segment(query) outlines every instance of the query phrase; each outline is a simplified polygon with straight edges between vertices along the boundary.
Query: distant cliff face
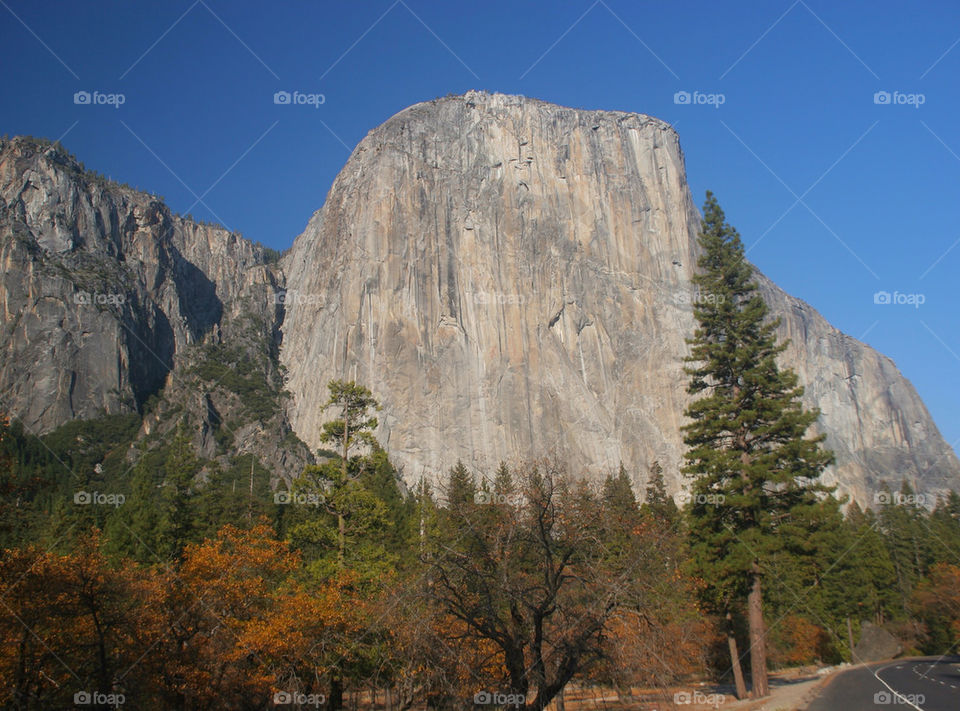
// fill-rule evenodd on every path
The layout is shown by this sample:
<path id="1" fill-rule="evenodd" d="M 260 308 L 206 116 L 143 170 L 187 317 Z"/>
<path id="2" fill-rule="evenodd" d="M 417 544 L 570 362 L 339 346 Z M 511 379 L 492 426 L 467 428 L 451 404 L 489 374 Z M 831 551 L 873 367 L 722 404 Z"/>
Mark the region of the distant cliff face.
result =
<path id="1" fill-rule="evenodd" d="M 89 173 L 61 148 L 28 137 L 0 142 L 0 410 L 19 418 L 30 433 L 45 433 L 72 419 L 140 410 L 153 395 L 167 399 L 145 422 L 145 432 L 189 414 L 199 451 L 210 458 L 218 454 L 214 435 L 229 421 L 244 441 L 234 443 L 235 451 L 256 451 L 264 461 L 280 462 L 288 478 L 302 468 L 304 457 L 277 453 L 278 443 L 289 429 L 283 414 L 271 422 L 246 427 L 237 398 L 215 381 L 204 382 L 195 372 L 202 359 L 201 345 L 228 345 L 261 357 L 260 375 L 270 379 L 270 350 L 276 351 L 283 306 L 273 297 L 282 287 L 282 274 L 267 264 L 260 247 L 220 227 L 199 224 L 171 213 L 159 199 Z M 165 410 L 171 421 L 161 422 Z"/>
<path id="2" fill-rule="evenodd" d="M 361 142 L 333 185 L 327 200 L 284 260 L 288 292 L 281 353 L 295 400 L 290 415 L 299 437 L 316 447 L 328 379 L 351 377 L 369 386 L 385 405 L 378 437 L 410 478 L 441 473 L 459 458 L 487 472 L 502 460 L 559 453 L 575 467 L 605 473 L 623 462 L 642 478 L 649 465 L 659 460 L 677 492 L 683 447 L 679 430 L 688 399 L 682 361 L 694 326 L 692 307 L 699 215 L 690 197 L 677 135 L 663 122 L 643 115 L 569 109 L 519 97 L 473 93 L 410 107 L 373 131 Z M 782 362 L 798 371 L 809 405 L 823 409 L 820 425 L 839 461 L 826 477 L 860 500 L 869 502 L 878 482 L 911 479 L 928 493 L 960 482 L 960 463 L 942 438 L 918 396 L 889 359 L 831 327 L 818 313 L 758 275 L 764 296 L 783 321 L 781 335 L 793 341 Z"/>

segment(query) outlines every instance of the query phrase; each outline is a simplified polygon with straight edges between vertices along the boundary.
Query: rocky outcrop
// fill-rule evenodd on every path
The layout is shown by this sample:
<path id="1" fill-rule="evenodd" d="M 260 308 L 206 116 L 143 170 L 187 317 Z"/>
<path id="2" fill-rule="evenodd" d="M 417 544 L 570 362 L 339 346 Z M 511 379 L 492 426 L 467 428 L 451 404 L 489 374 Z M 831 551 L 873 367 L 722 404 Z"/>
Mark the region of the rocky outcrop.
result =
<path id="1" fill-rule="evenodd" d="M 173 416 L 192 415 L 198 451 L 205 456 L 225 453 L 214 447 L 213 434 L 227 426 L 246 435 L 233 445 L 234 454 L 253 451 L 265 461 L 280 462 L 283 476 L 296 476 L 310 455 L 302 445 L 280 455 L 276 448 L 290 431 L 284 412 L 246 433 L 243 408 L 216 379 L 205 380 L 198 373 L 207 347 L 230 343 L 233 355 L 256 361 L 260 380 L 276 379 L 278 393 L 282 385 L 276 364 L 282 305 L 275 296 L 282 291 L 283 274 L 269 263 L 262 247 L 222 228 L 174 215 L 157 197 L 112 182 L 88 171 L 60 147 L 41 140 L 19 137 L 0 141 L 0 310 L 0 409 L 18 418 L 30 433 L 43 434 L 72 419 L 127 412 L 144 412 L 148 401 L 160 398 L 144 426 L 144 434 L 173 426 Z"/>
<path id="2" fill-rule="evenodd" d="M 283 262 L 289 288 L 281 357 L 289 371 L 292 422 L 300 438 L 317 447 L 327 380 L 347 376 L 370 386 L 384 405 L 378 437 L 410 479 L 442 472 L 459 458 L 488 473 L 500 461 L 554 453 L 566 458 L 574 468 L 603 473 L 623 462 L 636 473 L 659 461 L 674 493 L 681 488 L 681 416 L 688 399 L 682 367 L 693 325 L 691 277 L 695 269 L 699 215 L 689 195 L 678 137 L 668 124 L 645 115 L 569 109 L 519 97 L 473 93 L 412 106 L 371 132 L 357 147 L 316 214 Z M 867 503 L 879 482 L 908 479 L 931 494 L 960 482 L 960 463 L 940 435 L 919 397 L 889 359 L 833 328 L 809 306 L 789 296 L 758 274 L 764 295 L 783 322 L 781 335 L 793 341 L 782 362 L 796 369 L 806 389 L 806 404 L 822 408 L 821 427 L 838 459 L 826 478 Z"/>

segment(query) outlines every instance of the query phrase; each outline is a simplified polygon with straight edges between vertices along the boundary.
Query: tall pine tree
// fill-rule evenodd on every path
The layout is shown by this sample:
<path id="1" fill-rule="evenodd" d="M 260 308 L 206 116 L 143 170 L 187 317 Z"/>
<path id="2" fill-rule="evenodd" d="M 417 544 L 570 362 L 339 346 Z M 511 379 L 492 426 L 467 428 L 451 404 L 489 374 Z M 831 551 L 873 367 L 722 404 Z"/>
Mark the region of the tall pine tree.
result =
<path id="1" fill-rule="evenodd" d="M 379 411 L 381 407 L 369 389 L 352 381 L 331 380 L 328 384 L 330 396 L 323 409 L 334 408 L 340 410 L 340 418 L 322 424 L 320 440 L 325 443 L 331 443 L 336 446 L 341 458 L 340 466 L 339 487 L 345 487 L 351 479 L 349 471 L 350 454 L 357 446 L 366 445 L 375 449 L 379 446 L 373 434 L 378 425 L 377 417 L 371 416 L 371 411 Z M 346 522 L 344 513 L 336 513 L 338 524 L 338 555 L 339 567 L 343 568 L 345 559 L 346 533 Z"/>
<path id="2" fill-rule="evenodd" d="M 196 527 L 193 494 L 194 480 L 202 465 L 196 454 L 190 437 L 182 421 L 178 425 L 168 449 L 164 465 L 164 478 L 160 492 L 161 512 L 158 523 L 157 545 L 159 554 L 167 559 L 180 556 L 187 542 L 193 540 Z"/>
<path id="3" fill-rule="evenodd" d="M 715 197 L 708 191 L 700 240 L 703 252 L 698 262 L 699 272 L 693 280 L 701 295 L 693 309 L 698 325 L 690 344 L 688 392 L 697 397 L 685 413 L 692 421 L 683 427 L 687 448 L 685 473 L 694 477 L 690 510 L 692 554 L 701 576 L 713 590 L 712 602 L 726 608 L 717 611 L 730 617 L 746 597 L 750 644 L 752 688 L 754 698 L 768 695 L 766 633 L 763 618 L 763 564 L 781 542 L 777 535 L 798 511 L 814 504 L 825 488 L 817 482 L 822 471 L 832 460 L 832 454 L 820 448 L 823 437 L 805 437 L 820 413 L 804 410 L 799 400 L 803 392 L 793 371 L 778 369 L 777 358 L 787 345 L 778 344 L 775 331 L 780 321 L 769 318 L 769 309 L 760 294 L 737 231 L 729 225 Z M 745 692 L 732 626 L 728 638 L 739 694 Z"/>

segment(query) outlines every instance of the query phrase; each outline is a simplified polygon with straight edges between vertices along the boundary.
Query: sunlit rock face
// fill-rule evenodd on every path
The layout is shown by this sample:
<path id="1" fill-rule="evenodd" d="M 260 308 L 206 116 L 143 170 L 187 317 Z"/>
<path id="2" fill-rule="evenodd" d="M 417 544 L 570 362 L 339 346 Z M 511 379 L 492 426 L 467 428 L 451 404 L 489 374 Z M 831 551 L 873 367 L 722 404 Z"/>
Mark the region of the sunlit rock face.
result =
<path id="1" fill-rule="evenodd" d="M 45 433 L 72 419 L 139 410 L 154 393 L 202 414 L 213 408 L 228 422 L 242 416 L 231 396 L 190 386 L 197 344 L 223 344 L 262 354 L 280 353 L 291 394 L 286 415 L 267 423 L 246 423 L 232 446 L 255 452 L 290 480 L 308 459 L 301 447 L 285 447 L 290 424 L 312 448 L 318 448 L 329 379 L 353 378 L 371 388 L 384 405 L 378 437 L 410 481 L 437 476 L 461 459 L 478 472 L 490 472 L 499 463 L 552 455 L 564 458 L 573 471 L 599 477 L 624 463 L 640 487 L 652 462 L 659 461 L 675 494 L 683 487 L 681 426 L 688 398 L 683 365 L 694 323 L 692 312 L 699 215 L 689 195 L 678 137 L 667 124 L 645 115 L 568 109 L 523 97 L 471 93 L 410 107 L 370 133 L 355 150 L 320 209 L 278 268 L 256 245 L 227 230 L 173 214 L 160 198 L 92 175 L 62 149 L 28 137 L 0 141 L 0 410 L 19 419 L 30 432 Z M 810 306 L 787 295 L 758 273 L 760 287 L 791 344 L 781 361 L 796 370 L 838 460 L 826 479 L 870 505 L 880 483 L 909 479 L 929 500 L 945 488 L 960 488 L 960 465 L 915 392 L 890 360 L 833 328 Z M 210 435 L 198 438 L 205 457 L 216 449 Z"/>
<path id="2" fill-rule="evenodd" d="M 639 114 L 569 109 L 522 97 L 473 93 L 411 106 L 374 130 L 359 144 L 318 211 L 283 262 L 288 285 L 281 357 L 289 372 L 292 424 L 301 438 L 316 448 L 329 379 L 353 378 L 371 388 L 384 406 L 377 435 L 409 480 L 436 476 L 459 460 L 488 473 L 499 463 L 553 454 L 567 459 L 572 469 L 600 476 L 624 463 L 640 486 L 651 463 L 659 460 L 674 493 L 683 487 L 681 426 L 688 398 L 682 364 L 694 326 L 692 311 L 699 214 L 689 194 L 678 136 L 665 122 Z M 833 328 L 810 306 L 789 296 L 758 273 L 758 282 L 791 343 L 781 362 L 795 369 L 806 388 L 806 402 L 824 412 L 819 423 L 838 459 L 826 479 L 869 504 L 880 481 L 909 479 L 929 493 L 960 484 L 960 462 L 944 441 L 917 394 L 890 360 Z"/>

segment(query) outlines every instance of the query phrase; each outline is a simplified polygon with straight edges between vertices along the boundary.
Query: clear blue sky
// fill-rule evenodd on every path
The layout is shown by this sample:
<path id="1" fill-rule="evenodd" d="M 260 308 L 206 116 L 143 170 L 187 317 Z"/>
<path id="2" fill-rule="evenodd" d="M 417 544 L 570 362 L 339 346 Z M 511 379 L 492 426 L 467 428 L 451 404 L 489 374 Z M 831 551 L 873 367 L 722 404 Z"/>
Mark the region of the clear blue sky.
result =
<path id="1" fill-rule="evenodd" d="M 162 2 L 0 0 L 0 132 L 58 138 L 87 165 L 115 179 L 161 194 L 174 210 L 222 223 L 270 246 L 285 249 L 323 202 L 332 180 L 364 133 L 411 103 L 474 88 L 522 94 L 570 106 L 643 112 L 672 122 L 680 133 L 695 201 L 711 188 L 750 247 L 749 258 L 787 291 L 810 302 L 836 326 L 891 356 L 919 390 L 950 444 L 960 443 L 959 222 L 956 217 L 960 167 L 960 3 L 845 2 L 773 0 L 766 2 L 639 2 L 635 0 L 582 0 L 576 2 L 379 0 L 348 2 L 169 0 Z M 273 94 L 281 90 L 324 95 L 320 107 L 273 104 Z M 76 105 L 76 91 L 124 94 L 124 105 Z M 875 292 L 923 294 L 923 305 L 874 304 Z M 723 94 L 723 105 L 674 103 L 677 91 Z M 890 103 L 874 103 L 877 91 L 890 92 Z"/>

